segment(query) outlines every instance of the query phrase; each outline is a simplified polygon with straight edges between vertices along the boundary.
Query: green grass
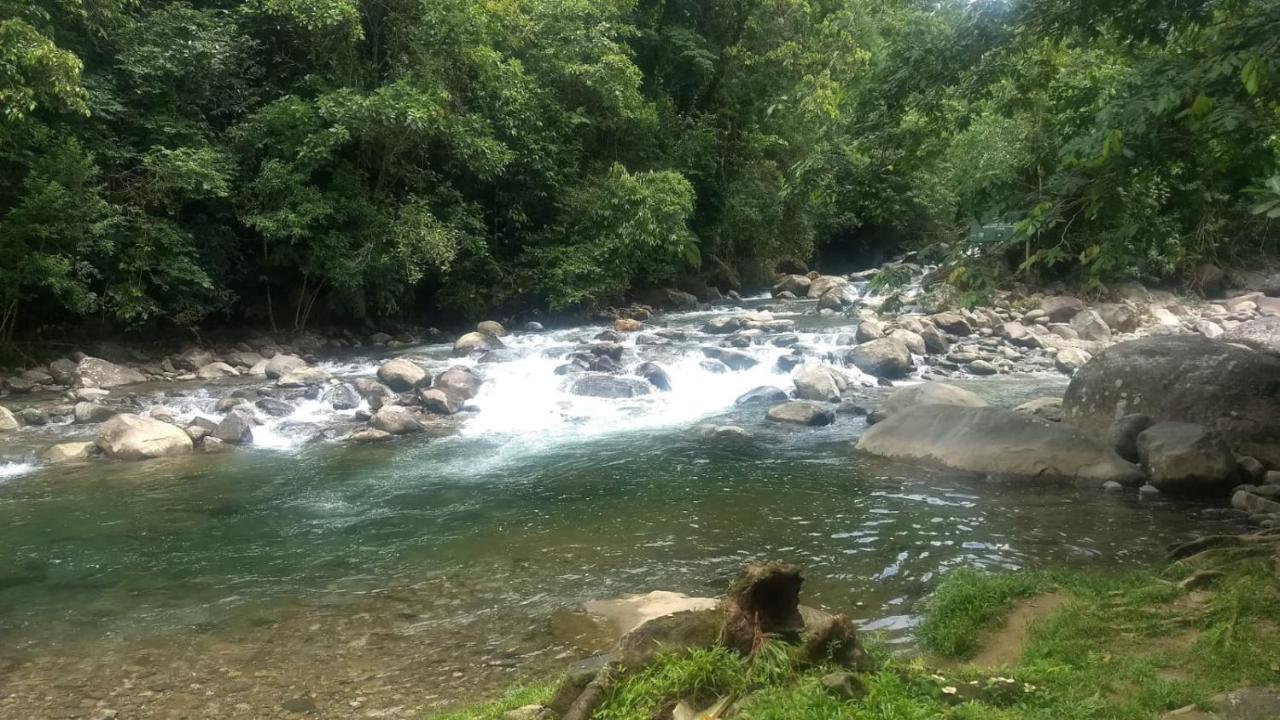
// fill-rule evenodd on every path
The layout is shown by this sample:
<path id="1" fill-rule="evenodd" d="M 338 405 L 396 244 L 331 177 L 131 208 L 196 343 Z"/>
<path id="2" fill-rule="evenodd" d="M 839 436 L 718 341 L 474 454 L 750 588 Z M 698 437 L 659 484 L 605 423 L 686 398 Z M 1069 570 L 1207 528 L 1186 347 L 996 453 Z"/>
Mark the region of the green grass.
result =
<path id="1" fill-rule="evenodd" d="M 523 685 L 513 688 L 500 699 L 441 715 L 429 716 L 436 720 L 502 720 L 503 714 L 510 710 L 532 704 L 540 704 L 548 701 L 555 689 L 555 681 L 549 681 L 542 683 Z"/>
<path id="2" fill-rule="evenodd" d="M 680 698 L 704 706 L 728 694 L 739 700 L 737 717 L 757 720 L 1156 720 L 1169 711 L 1239 686 L 1280 686 L 1280 581 L 1269 559 L 1231 564 L 1211 592 L 1189 594 L 1176 585 L 1190 570 L 1175 566 L 1160 574 L 1095 575 L 1071 572 L 990 574 L 960 571 L 946 579 L 929 602 L 919 635 L 922 646 L 936 658 L 947 658 L 948 670 L 933 669 L 923 660 L 902 660 L 875 650 L 880 670 L 863 677 L 867 695 L 855 701 L 837 699 L 823 691 L 819 679 L 833 668 L 807 668 L 796 663 L 788 646 L 770 642 L 753 663 L 720 649 L 667 658 L 620 683 L 597 714 L 598 720 L 648 720 Z M 987 631 L 998 626 L 1019 600 L 1047 592 L 1060 593 L 1065 602 L 1030 626 L 1018 663 L 1006 668 L 950 667 L 956 659 L 971 657 Z M 538 691 L 523 694 L 469 713 L 447 716 L 448 720 L 489 720 L 502 717 L 498 710 L 537 701 Z"/>

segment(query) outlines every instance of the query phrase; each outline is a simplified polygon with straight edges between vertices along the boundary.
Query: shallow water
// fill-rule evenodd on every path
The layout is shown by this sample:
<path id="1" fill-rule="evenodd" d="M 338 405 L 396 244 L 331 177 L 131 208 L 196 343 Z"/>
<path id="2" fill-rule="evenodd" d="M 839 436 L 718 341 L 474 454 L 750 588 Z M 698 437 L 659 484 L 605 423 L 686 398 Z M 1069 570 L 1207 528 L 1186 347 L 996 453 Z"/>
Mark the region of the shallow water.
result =
<path id="1" fill-rule="evenodd" d="M 1062 565 L 1104 569 L 1151 564 L 1169 543 L 1229 522 L 1187 506 L 1103 495 L 1095 488 L 954 476 L 878 461 L 855 454 L 851 444 L 866 424 L 848 415 L 826 429 L 799 429 L 767 424 L 760 409 L 734 410 L 732 400 L 756 384 L 790 385 L 771 362 L 787 350 L 766 345 L 751 349 L 765 362 L 748 372 L 716 376 L 700 368 L 699 341 L 639 350 L 671 371 L 675 392 L 624 402 L 567 396 L 552 371 L 559 357 L 598 330 L 590 328 L 512 339 L 509 362 L 481 365 L 487 383 L 458 435 L 440 440 L 416 436 L 376 447 L 309 441 L 326 411 L 316 402 L 258 432 L 256 446 L 232 453 L 129 464 L 108 462 L 45 470 L 19 454 L 0 470 L 0 717 L 77 717 L 99 707 L 128 708 L 127 717 L 271 717 L 290 699 L 307 696 L 325 716 L 400 717 L 488 692 L 519 673 L 545 671 L 583 653 L 550 634 L 551 613 L 592 598 L 661 589 L 704 595 L 720 593 L 743 562 L 760 558 L 784 559 L 805 566 L 807 601 L 850 612 L 864 625 L 907 647 L 920 601 L 946 572 L 962 566 L 1002 569 Z M 966 385 L 1000 405 L 1060 393 L 1066 381 L 1053 375 L 969 380 Z M 817 352 L 834 341 L 835 320 L 800 317 L 803 342 Z M 747 428 L 751 441 L 719 442 L 700 439 L 692 427 L 708 421 Z M 220 392 L 155 400 L 186 414 L 206 413 Z M 49 427 L 11 445 L 17 449 L 78 430 Z M 357 359 L 328 369 L 344 374 L 373 373 L 374 363 Z M 706 314 L 668 317 L 671 325 L 696 327 Z M 418 349 L 447 367 L 447 347 Z"/>

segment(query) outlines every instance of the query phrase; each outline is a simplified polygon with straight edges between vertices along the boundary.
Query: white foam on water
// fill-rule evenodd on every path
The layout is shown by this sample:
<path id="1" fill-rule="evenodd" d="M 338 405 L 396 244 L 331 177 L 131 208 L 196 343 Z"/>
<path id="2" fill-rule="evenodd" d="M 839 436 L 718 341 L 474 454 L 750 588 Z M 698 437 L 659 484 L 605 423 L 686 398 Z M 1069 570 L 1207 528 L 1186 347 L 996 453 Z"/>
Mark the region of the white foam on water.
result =
<path id="1" fill-rule="evenodd" d="M 0 461 L 0 483 L 34 472 L 38 468 L 38 464 L 27 462 L 16 462 Z"/>

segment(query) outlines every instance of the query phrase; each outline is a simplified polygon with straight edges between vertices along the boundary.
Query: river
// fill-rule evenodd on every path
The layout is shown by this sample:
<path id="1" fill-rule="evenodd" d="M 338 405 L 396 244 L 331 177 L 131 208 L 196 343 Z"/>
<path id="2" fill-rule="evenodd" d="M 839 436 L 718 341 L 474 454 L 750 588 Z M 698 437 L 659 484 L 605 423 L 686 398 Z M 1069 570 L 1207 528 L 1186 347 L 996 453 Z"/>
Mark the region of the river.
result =
<path id="1" fill-rule="evenodd" d="M 275 717 L 313 708 L 322 717 L 410 717 L 494 692 L 516 678 L 549 671 L 585 654 L 552 631 L 555 614 L 592 598 L 662 589 L 701 595 L 721 593 L 742 563 L 759 557 L 792 561 L 806 568 L 806 601 L 846 612 L 908 653 L 920 603 L 944 573 L 965 566 L 997 570 L 1066 565 L 1104 570 L 1153 564 L 1169 543 L 1231 522 L 1198 506 L 1104 495 L 1098 488 L 958 476 L 862 458 L 851 448 L 866 420 L 850 414 L 821 429 L 768 424 L 761 408 L 735 408 L 734 398 L 759 385 L 791 386 L 773 362 L 789 350 L 764 342 L 745 349 L 763 362 L 751 370 L 716 375 L 702 365 L 700 326 L 713 315 L 743 311 L 728 307 L 709 312 L 664 315 L 650 324 L 692 333 L 669 346 L 629 345 L 625 365 L 653 359 L 670 373 L 673 391 L 624 401 L 569 396 L 554 371 L 562 356 L 602 329 L 590 327 L 514 336 L 501 362 L 477 365 L 487 381 L 455 435 L 438 439 L 420 435 L 376 445 L 351 445 L 316 435 L 351 416 L 311 401 L 256 431 L 254 445 L 226 453 L 133 463 L 104 461 L 55 469 L 32 462 L 35 447 L 93 432 L 78 425 L 23 429 L 0 447 L 0 541 L 0 717 L 176 717 Z M 1067 379 L 1051 372 L 958 381 L 997 405 L 1062 393 Z M 814 315 L 810 304 L 796 302 L 774 314 L 796 321 L 801 343 L 820 354 L 852 320 Z M 229 386 L 182 384 L 147 390 L 182 417 L 208 413 Z M 378 359 L 352 356 L 326 365 L 337 376 L 373 375 Z M 705 439 L 694 428 L 708 422 L 741 426 L 751 438 Z M 437 371 L 456 363 L 446 345 L 412 348 Z"/>

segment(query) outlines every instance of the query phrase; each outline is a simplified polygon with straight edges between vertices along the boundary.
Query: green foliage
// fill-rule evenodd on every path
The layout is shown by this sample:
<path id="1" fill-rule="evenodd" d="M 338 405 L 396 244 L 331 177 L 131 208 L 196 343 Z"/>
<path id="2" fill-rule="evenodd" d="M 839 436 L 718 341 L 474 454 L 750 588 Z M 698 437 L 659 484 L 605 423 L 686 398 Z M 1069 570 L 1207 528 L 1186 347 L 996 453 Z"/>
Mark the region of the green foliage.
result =
<path id="1" fill-rule="evenodd" d="M 1180 278 L 1205 260 L 1234 261 L 1277 250 L 1280 94 L 1280 0 L 1104 2 L 1025 0 L 920 4 L 863 0 L 375 0 L 99 0 L 94 3 L 0 0 L 0 254 L 7 259 L 0 330 L 98 314 L 120 324 L 198 324 L 211 315 L 303 327 L 315 311 L 345 321 L 437 309 L 469 315 L 497 307 L 590 305 L 702 271 L 766 282 L 781 258 L 808 259 L 825 244 L 883 237 L 909 243 L 946 245 L 962 302 L 975 303 L 1012 279 L 1101 283 L 1120 278 Z"/>
<path id="2" fill-rule="evenodd" d="M 920 626 L 919 637 L 924 647 L 940 654 L 953 657 L 964 657 L 976 650 L 980 631 L 1008 612 L 1016 601 L 1045 591 L 1053 586 L 1050 576 L 1033 573 L 985 574 L 972 570 L 961 570 L 951 574 L 930 599 L 924 623 Z"/>

